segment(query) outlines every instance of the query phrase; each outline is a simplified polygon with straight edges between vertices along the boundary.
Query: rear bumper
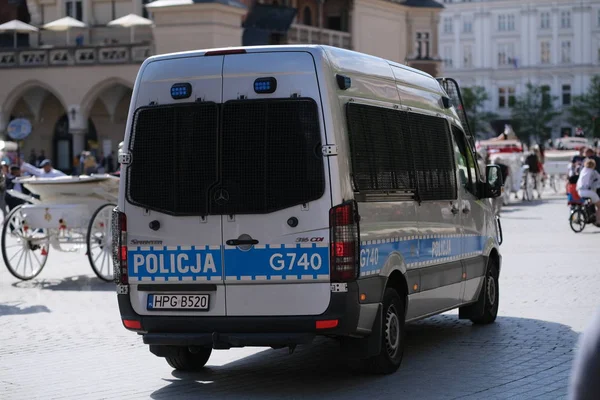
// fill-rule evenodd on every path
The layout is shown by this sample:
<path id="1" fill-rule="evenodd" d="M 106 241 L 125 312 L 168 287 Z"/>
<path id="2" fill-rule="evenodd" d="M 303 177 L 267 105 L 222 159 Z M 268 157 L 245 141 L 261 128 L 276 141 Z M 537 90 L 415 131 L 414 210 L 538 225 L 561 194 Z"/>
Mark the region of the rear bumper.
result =
<path id="1" fill-rule="evenodd" d="M 144 343 L 152 346 L 210 346 L 216 349 L 226 349 L 232 347 L 257 346 L 284 346 L 310 343 L 317 335 L 350 336 L 356 334 L 361 310 L 358 298 L 358 283 L 349 283 L 347 292 L 332 292 L 329 306 L 323 314 L 312 316 L 278 316 L 256 317 L 220 316 L 216 317 L 154 316 L 139 315 L 133 310 L 128 294 L 118 294 L 118 303 L 122 319 L 140 321 L 141 329 L 136 331 L 144 336 Z M 317 329 L 317 321 L 337 320 L 337 325 L 331 328 Z"/>

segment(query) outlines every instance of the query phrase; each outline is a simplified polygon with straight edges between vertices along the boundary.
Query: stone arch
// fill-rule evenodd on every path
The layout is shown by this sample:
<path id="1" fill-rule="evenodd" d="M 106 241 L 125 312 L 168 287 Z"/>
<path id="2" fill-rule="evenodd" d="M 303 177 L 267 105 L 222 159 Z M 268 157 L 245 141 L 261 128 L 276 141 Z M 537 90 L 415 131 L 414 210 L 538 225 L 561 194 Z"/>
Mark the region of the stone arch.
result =
<path id="1" fill-rule="evenodd" d="M 61 93 L 48 84 L 38 80 L 29 80 L 19 85 L 10 92 L 2 105 L 2 111 L 9 115 L 13 110 L 18 101 L 30 90 L 36 88 L 41 88 L 47 91 L 53 95 L 60 102 L 66 113 L 67 105 L 64 98 Z"/>
<path id="2" fill-rule="evenodd" d="M 122 78 L 116 77 L 111 77 L 100 82 L 93 86 L 86 94 L 83 99 L 81 103 L 81 111 L 84 115 L 88 116 L 92 107 L 100 95 L 106 90 L 114 86 L 124 86 L 130 89 L 133 89 L 133 83 Z"/>

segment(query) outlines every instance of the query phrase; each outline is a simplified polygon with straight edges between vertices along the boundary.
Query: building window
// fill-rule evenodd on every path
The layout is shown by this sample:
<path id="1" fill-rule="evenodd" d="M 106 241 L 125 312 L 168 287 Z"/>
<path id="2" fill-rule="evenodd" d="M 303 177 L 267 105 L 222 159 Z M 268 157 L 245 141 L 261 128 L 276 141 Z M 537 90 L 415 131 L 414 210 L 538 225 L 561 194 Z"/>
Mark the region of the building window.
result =
<path id="1" fill-rule="evenodd" d="M 503 43 L 498 45 L 498 65 L 501 66 L 513 65 L 517 61 L 514 57 L 514 45 L 511 43 Z"/>
<path id="2" fill-rule="evenodd" d="M 467 17 L 463 19 L 463 33 L 471 33 L 472 31 L 472 22 L 470 18 L 468 17 Z"/>
<path id="3" fill-rule="evenodd" d="M 443 21 L 443 31 L 448 34 L 452 33 L 453 29 L 453 22 L 451 17 L 445 17 Z"/>
<path id="4" fill-rule="evenodd" d="M 498 31 L 505 31 L 506 29 L 506 15 L 499 15 L 498 18 Z"/>
<path id="5" fill-rule="evenodd" d="M 549 64 L 551 61 L 551 57 L 550 48 L 551 50 L 550 42 L 546 41 L 542 41 L 544 42 L 541 42 L 541 63 L 544 64 Z"/>
<path id="6" fill-rule="evenodd" d="M 82 21 L 83 19 L 83 5 L 81 0 L 76 0 L 74 1 L 67 1 L 65 2 L 66 10 L 66 16 L 68 16 L 76 19 Z"/>
<path id="7" fill-rule="evenodd" d="M 426 59 L 430 58 L 430 47 L 429 36 L 430 36 L 428 32 L 416 32 L 416 48 L 417 52 L 416 57 L 419 59 Z"/>
<path id="8" fill-rule="evenodd" d="M 306 25 L 311 26 L 312 24 L 312 13 L 310 7 L 306 6 L 305 5 L 303 12 L 303 24 Z"/>
<path id="9" fill-rule="evenodd" d="M 543 29 L 550 29 L 551 25 L 550 14 L 549 12 L 542 12 L 540 16 L 540 28 Z"/>
<path id="10" fill-rule="evenodd" d="M 464 45 L 463 48 L 463 66 L 466 68 L 470 68 L 473 66 L 472 59 L 472 46 L 470 45 Z"/>
<path id="11" fill-rule="evenodd" d="M 570 41 L 563 41 L 561 44 L 561 62 L 564 63 L 570 63 L 571 61 L 571 45 Z"/>
<path id="12" fill-rule="evenodd" d="M 515 103 L 516 99 L 516 91 L 514 87 L 499 87 L 498 90 L 498 107 L 501 108 L 513 107 Z"/>
<path id="13" fill-rule="evenodd" d="M 514 31 L 515 29 L 515 16 L 513 15 L 508 15 L 507 18 L 507 31 Z"/>
<path id="14" fill-rule="evenodd" d="M 452 46 L 444 46 L 443 52 L 444 56 L 444 66 L 447 68 L 451 68 L 453 65 L 453 51 Z"/>
<path id="15" fill-rule="evenodd" d="M 565 85 L 562 85 L 562 105 L 566 106 L 571 105 L 571 85 L 567 84 L 563 84 Z"/>
<path id="16" fill-rule="evenodd" d="M 155 0 L 142 0 L 142 16 L 145 18 L 151 18 L 149 13 L 145 6 Z M 113 4 L 114 6 L 114 2 L 113 0 Z"/>
<path id="17" fill-rule="evenodd" d="M 561 11 L 561 28 L 566 29 L 570 28 L 571 26 L 571 15 L 570 11 Z"/>
<path id="18" fill-rule="evenodd" d="M 570 137 L 572 134 L 572 128 L 570 127 L 564 127 L 562 128 L 561 129 L 561 137 L 565 137 L 566 136 Z"/>

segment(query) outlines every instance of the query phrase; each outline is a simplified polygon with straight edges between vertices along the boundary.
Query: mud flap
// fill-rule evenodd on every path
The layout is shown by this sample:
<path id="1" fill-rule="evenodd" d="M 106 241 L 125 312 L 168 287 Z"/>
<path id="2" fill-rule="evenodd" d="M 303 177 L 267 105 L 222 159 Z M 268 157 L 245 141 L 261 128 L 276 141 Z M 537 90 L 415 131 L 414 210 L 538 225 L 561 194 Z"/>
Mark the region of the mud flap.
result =
<path id="1" fill-rule="evenodd" d="M 484 275 L 484 280 L 482 281 L 482 285 L 478 299 L 475 303 L 465 306 L 459 308 L 459 319 L 467 319 L 476 318 L 482 316 L 485 310 L 486 285 L 485 285 L 487 273 L 487 267 L 486 270 L 486 275 Z"/>
<path id="2" fill-rule="evenodd" d="M 348 358 L 359 359 L 367 358 L 378 355 L 380 353 L 382 344 L 382 305 L 380 302 L 377 312 L 375 320 L 373 324 L 372 330 L 370 335 L 364 338 L 359 338 L 343 337 L 341 340 L 341 349 Z"/>

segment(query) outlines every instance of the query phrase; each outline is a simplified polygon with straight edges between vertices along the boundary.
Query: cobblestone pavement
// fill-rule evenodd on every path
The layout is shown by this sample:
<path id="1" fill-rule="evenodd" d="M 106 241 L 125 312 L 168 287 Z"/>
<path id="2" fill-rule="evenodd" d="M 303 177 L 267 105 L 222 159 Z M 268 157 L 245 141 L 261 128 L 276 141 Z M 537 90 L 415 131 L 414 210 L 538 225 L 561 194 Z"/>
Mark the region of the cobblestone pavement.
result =
<path id="1" fill-rule="evenodd" d="M 164 360 L 152 355 L 136 334 L 127 331 L 121 326 L 113 286 L 101 282 L 95 278 L 84 254 L 60 254 L 52 251 L 44 271 L 32 282 L 18 282 L 0 265 L 0 399 L 131 399 L 253 398 L 276 399 L 292 398 L 463 399 L 557 399 L 566 397 L 569 372 L 577 339 L 600 298 L 600 266 L 591 259 L 596 256 L 600 229 L 588 226 L 582 234 L 571 233 L 567 219 L 568 210 L 562 197 L 550 197 L 542 202 L 516 203 L 503 210 L 502 217 L 505 235 L 499 318 L 493 326 L 477 327 L 458 319 L 455 311 L 409 325 L 406 354 L 401 369 L 393 376 L 379 377 L 357 375 L 338 354 L 338 346 L 324 339 L 312 346 L 299 348 L 290 356 L 286 350 L 255 348 L 214 351 L 205 372 L 190 374 L 173 372 Z"/>

